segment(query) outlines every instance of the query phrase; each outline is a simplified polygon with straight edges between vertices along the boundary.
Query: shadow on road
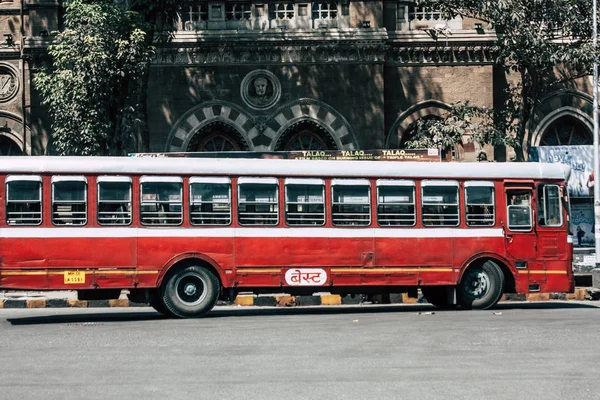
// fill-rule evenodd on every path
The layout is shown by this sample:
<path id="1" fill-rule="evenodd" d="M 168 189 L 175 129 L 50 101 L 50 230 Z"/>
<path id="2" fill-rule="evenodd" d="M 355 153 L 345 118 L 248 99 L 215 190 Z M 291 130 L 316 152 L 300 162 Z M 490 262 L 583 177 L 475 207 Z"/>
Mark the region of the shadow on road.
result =
<path id="1" fill-rule="evenodd" d="M 217 318 L 255 316 L 322 315 L 364 314 L 403 313 L 431 313 L 470 312 L 477 313 L 498 310 L 541 310 L 564 309 L 579 309 L 600 308 L 592 304 L 568 302 L 541 302 L 537 303 L 519 302 L 507 302 L 498 304 L 493 310 L 478 311 L 454 310 L 440 310 L 428 304 L 375 305 L 371 304 L 335 306 L 291 307 L 287 308 L 279 307 L 218 307 L 202 318 Z M 116 322 L 169 320 L 172 318 L 164 316 L 149 308 L 131 309 L 133 308 L 121 309 L 114 308 L 109 312 L 85 312 L 73 314 L 50 315 L 16 318 L 8 318 L 7 321 L 13 325 L 62 324 L 90 326 Z"/>

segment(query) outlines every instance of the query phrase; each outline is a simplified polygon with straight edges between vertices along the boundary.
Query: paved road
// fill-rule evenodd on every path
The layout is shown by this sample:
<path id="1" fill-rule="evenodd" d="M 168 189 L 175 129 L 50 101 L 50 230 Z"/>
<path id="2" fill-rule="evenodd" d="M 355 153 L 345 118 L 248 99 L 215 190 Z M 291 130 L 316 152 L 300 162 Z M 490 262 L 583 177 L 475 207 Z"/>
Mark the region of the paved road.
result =
<path id="1" fill-rule="evenodd" d="M 281 309 L 222 307 L 203 319 L 191 320 L 166 319 L 149 309 L 56 309 L 0 310 L 0 399 L 321 399 L 599 399 L 600 393 L 600 310 L 594 303 L 556 302 L 528 304 L 508 303 L 493 311 L 461 312 L 439 312 L 425 305 L 328 307 Z"/>

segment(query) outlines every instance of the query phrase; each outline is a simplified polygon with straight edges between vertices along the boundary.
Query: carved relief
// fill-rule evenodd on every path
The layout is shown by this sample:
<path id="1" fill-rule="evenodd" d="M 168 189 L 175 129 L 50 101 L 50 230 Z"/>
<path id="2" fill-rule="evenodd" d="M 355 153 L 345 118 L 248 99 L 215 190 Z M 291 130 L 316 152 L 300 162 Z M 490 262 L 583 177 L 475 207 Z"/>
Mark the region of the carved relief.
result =
<path id="1" fill-rule="evenodd" d="M 319 63 L 358 62 L 385 62 L 386 53 L 389 49 L 385 44 L 377 43 L 331 44 L 327 43 L 282 45 L 269 45 L 255 46 L 251 48 L 232 43 L 231 45 L 181 48 L 177 49 L 171 48 L 158 48 L 155 62 L 165 64 L 182 64 L 186 65 L 199 64 L 225 64 L 248 63 L 262 64 L 269 63 L 273 64 L 306 62 Z"/>
<path id="2" fill-rule="evenodd" d="M 6 65 L 0 65 L 0 102 L 6 102 L 10 100 L 15 96 L 18 91 L 19 83 L 16 72 L 13 68 Z"/>
<path id="3" fill-rule="evenodd" d="M 244 102 L 250 107 L 257 110 L 265 110 L 277 103 L 281 95 L 281 86 L 279 81 L 275 75 L 269 71 L 265 70 L 255 70 L 248 74 L 243 80 L 241 86 L 241 95 Z"/>

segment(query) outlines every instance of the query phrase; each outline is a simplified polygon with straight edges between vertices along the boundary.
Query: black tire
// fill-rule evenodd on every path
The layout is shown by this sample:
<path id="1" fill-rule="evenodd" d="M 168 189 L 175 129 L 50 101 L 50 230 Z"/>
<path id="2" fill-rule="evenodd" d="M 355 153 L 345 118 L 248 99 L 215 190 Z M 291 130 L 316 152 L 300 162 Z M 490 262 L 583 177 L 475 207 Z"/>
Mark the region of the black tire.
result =
<path id="1" fill-rule="evenodd" d="M 491 308 L 497 304 L 503 294 L 505 278 L 501 268 L 494 262 L 490 260 L 481 265 L 469 267 L 465 272 L 461 281 L 457 288 L 457 294 L 459 303 L 463 308 L 470 309 L 487 309 Z"/>
<path id="2" fill-rule="evenodd" d="M 442 286 L 425 286 L 421 287 L 421 291 L 427 302 L 433 305 L 438 308 L 443 309 L 454 309 L 457 305 L 449 303 L 447 296 L 446 287 Z"/>
<path id="3" fill-rule="evenodd" d="M 218 278 L 212 272 L 205 268 L 198 266 L 190 266 L 177 270 L 168 276 L 164 284 L 162 294 L 162 302 L 169 313 L 174 316 L 182 318 L 197 317 L 204 315 L 212 309 L 218 300 L 220 289 L 220 284 Z"/>
<path id="4" fill-rule="evenodd" d="M 170 317 L 174 315 L 167 308 L 163 302 L 163 299 L 160 293 L 160 290 L 157 290 L 155 294 L 150 301 L 150 306 L 156 310 L 158 312 L 164 315 Z"/>

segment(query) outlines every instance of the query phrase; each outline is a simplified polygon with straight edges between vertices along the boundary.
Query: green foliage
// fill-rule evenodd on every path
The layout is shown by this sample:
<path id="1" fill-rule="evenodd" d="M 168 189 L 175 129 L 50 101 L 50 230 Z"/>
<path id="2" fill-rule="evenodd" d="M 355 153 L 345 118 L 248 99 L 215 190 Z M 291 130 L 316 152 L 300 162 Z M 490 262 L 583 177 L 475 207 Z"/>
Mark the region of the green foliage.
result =
<path id="1" fill-rule="evenodd" d="M 145 98 L 149 65 L 154 51 L 153 43 L 157 25 L 166 13 L 173 13 L 178 6 L 175 0 L 120 1 L 102 0 L 98 1 L 74 0 L 68 3 L 65 14 L 65 29 L 57 34 L 48 50 L 52 60 L 52 68 L 40 71 L 34 78 L 34 84 L 40 92 L 52 118 L 52 142 L 55 152 L 62 155 L 119 155 L 134 150 L 139 129 L 143 129 L 146 119 Z"/>
<path id="2" fill-rule="evenodd" d="M 515 136 L 506 133 L 497 127 L 502 125 L 501 120 L 507 118 L 498 112 L 486 107 L 474 106 L 467 101 L 455 104 L 440 118 L 427 118 L 416 121 L 415 132 L 406 143 L 407 148 L 431 148 L 448 149 L 459 143 L 463 143 L 463 139 L 483 145 L 488 144 L 497 145 L 501 144 L 515 146 Z"/>
<path id="3" fill-rule="evenodd" d="M 101 155 L 125 153 L 133 144 L 135 123 L 139 118 L 139 105 L 134 101 L 140 85 L 139 78 L 151 56 L 151 50 L 146 43 L 146 33 L 137 27 L 140 21 L 137 15 L 130 13 L 109 1 L 86 2 L 81 0 L 73 0 L 67 7 L 65 18 L 65 29 L 56 36 L 54 42 L 48 49 L 53 61 L 53 69 L 40 71 L 34 78 L 34 83 L 43 96 L 43 101 L 48 107 L 52 117 L 53 145 L 57 153 L 63 155 Z"/>
<path id="4" fill-rule="evenodd" d="M 492 1 L 472 0 L 427 0 L 420 2 L 426 6 L 432 6 L 438 8 L 446 19 L 458 16 L 476 18 L 488 23 L 498 33 L 497 46 L 497 62 L 508 74 L 515 73 L 519 76 L 518 83 L 509 88 L 502 111 L 504 115 L 499 121 L 498 128 L 506 129 L 508 134 L 514 133 L 518 143 L 522 143 L 535 108 L 544 96 L 558 88 L 573 84 L 574 80 L 590 74 L 593 62 L 598 59 L 598 51 L 592 47 L 592 0 L 496 0 Z M 522 159 L 523 153 L 518 151 L 517 158 Z"/>

